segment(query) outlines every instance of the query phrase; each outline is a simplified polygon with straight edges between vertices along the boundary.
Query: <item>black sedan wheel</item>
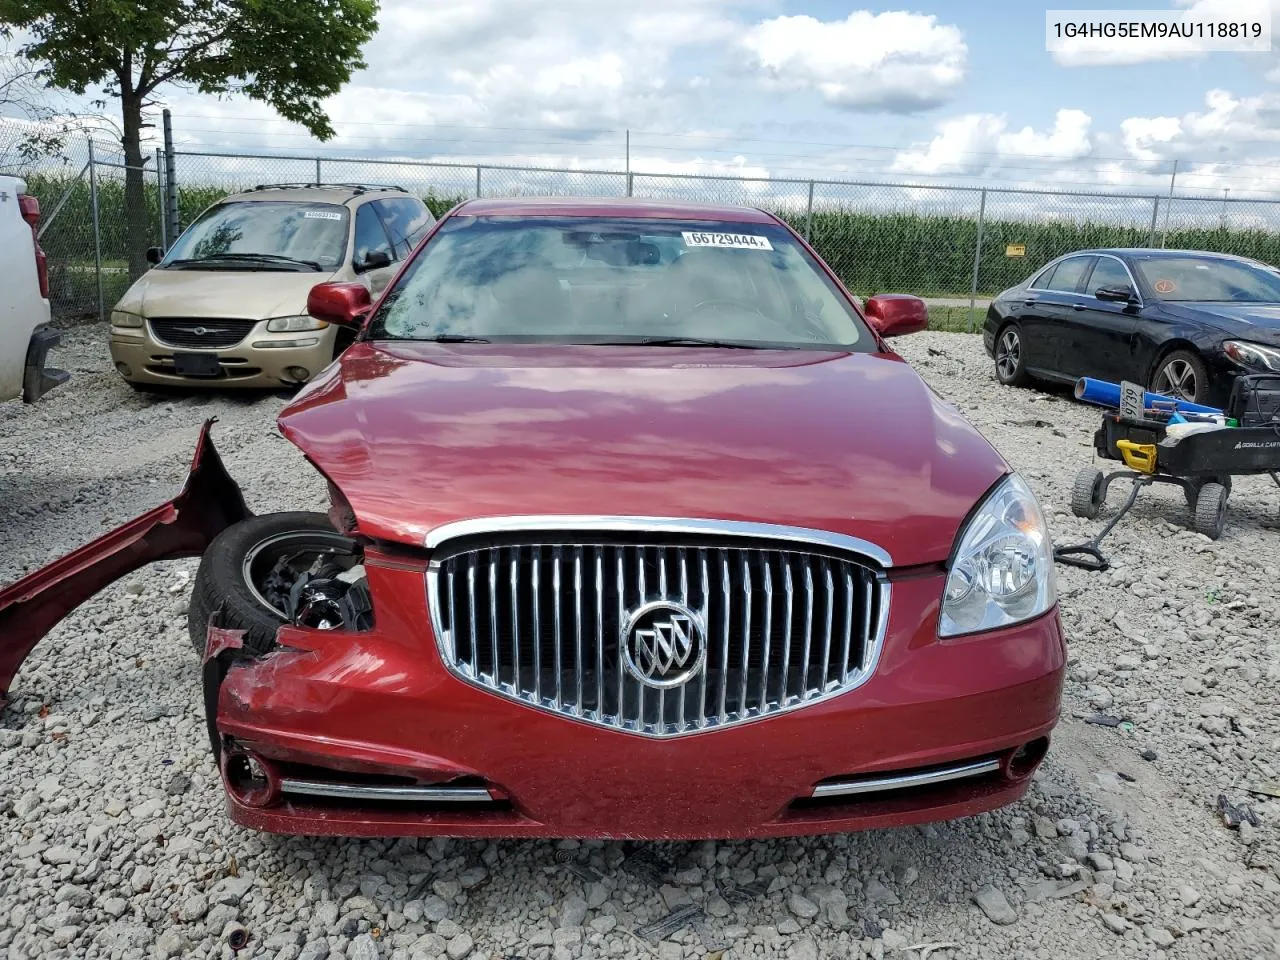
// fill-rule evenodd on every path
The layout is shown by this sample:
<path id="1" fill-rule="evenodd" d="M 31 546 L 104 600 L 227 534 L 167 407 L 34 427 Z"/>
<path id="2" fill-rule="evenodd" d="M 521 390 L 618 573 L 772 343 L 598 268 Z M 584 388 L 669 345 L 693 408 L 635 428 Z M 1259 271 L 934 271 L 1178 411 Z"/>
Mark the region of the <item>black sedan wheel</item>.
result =
<path id="1" fill-rule="evenodd" d="M 1160 360 L 1150 385 L 1151 392 L 1195 403 L 1205 403 L 1209 394 L 1209 379 L 1207 369 L 1202 359 L 1196 353 L 1186 350 L 1176 350 Z"/>
<path id="2" fill-rule="evenodd" d="M 1000 383 L 1011 386 L 1023 386 L 1029 381 L 1025 366 L 1023 346 L 1020 327 L 1015 324 L 1010 324 L 999 331 L 994 349 L 996 376 Z"/>

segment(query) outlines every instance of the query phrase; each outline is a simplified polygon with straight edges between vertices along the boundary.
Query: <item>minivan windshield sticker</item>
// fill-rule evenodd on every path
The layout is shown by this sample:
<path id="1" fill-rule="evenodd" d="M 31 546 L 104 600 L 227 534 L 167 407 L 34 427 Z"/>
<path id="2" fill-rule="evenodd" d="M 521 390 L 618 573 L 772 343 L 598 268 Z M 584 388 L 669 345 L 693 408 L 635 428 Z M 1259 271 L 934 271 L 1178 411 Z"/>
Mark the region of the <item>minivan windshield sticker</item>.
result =
<path id="1" fill-rule="evenodd" d="M 773 247 L 767 237 L 755 235 L 685 231 L 681 233 L 685 243 L 689 248 L 704 247 L 710 247 L 772 251 Z"/>
<path id="2" fill-rule="evenodd" d="M 342 214 L 337 212 L 321 211 L 308 210 L 303 213 L 304 219 L 319 219 L 337 221 L 342 221 Z"/>

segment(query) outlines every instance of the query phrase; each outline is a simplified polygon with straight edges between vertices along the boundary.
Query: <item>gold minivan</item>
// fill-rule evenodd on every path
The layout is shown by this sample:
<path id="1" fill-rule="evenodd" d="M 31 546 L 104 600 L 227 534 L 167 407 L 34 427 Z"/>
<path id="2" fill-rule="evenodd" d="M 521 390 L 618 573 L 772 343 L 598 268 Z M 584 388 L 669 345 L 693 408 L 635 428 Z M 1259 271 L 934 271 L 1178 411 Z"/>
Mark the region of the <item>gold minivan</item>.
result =
<path id="1" fill-rule="evenodd" d="M 376 299 L 403 260 L 436 221 L 424 203 L 397 187 L 287 184 L 262 186 L 225 198 L 202 213 L 164 253 L 155 247 L 147 253 L 154 267 L 132 285 L 111 312 L 110 353 L 118 373 L 137 390 L 160 386 L 199 386 L 277 388 L 305 383 L 346 345 L 337 328 L 306 315 L 307 295 L 315 284 L 350 280 L 366 284 Z"/>

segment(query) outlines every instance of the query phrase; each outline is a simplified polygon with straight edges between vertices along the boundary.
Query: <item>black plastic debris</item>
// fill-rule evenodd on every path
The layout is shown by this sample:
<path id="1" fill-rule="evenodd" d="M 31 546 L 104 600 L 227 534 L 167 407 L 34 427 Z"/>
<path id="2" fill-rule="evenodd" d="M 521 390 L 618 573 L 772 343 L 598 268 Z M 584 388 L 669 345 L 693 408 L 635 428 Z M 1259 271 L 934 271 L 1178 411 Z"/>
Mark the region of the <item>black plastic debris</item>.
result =
<path id="1" fill-rule="evenodd" d="M 567 871 L 580 880 L 587 883 L 593 883 L 601 880 L 602 876 L 599 872 L 589 866 L 575 862 L 569 862 L 564 865 Z"/>
<path id="2" fill-rule="evenodd" d="M 741 886 L 728 887 L 720 891 L 722 899 L 732 906 L 744 905 L 764 895 L 767 891 L 768 881 L 754 881 Z"/>
<path id="3" fill-rule="evenodd" d="M 653 942 L 658 942 L 700 920 L 705 921 L 705 916 L 700 908 L 691 904 L 673 910 L 665 916 L 642 926 L 635 931 L 636 935 L 641 938 Z"/>
<path id="4" fill-rule="evenodd" d="M 1117 771 L 1117 776 L 1122 780 L 1126 782 L 1133 783 L 1137 781 L 1136 777 L 1124 771 Z"/>
<path id="5" fill-rule="evenodd" d="M 1217 811 L 1222 817 L 1225 825 L 1231 829 L 1238 829 L 1241 824 L 1246 822 L 1255 828 L 1260 826 L 1260 822 L 1252 807 L 1244 803 L 1234 805 L 1229 802 L 1225 794 L 1220 794 L 1217 799 Z"/>
<path id="6" fill-rule="evenodd" d="M 1083 718 L 1085 723 L 1113 728 L 1120 726 L 1123 721 L 1119 718 L 1103 714 L 1095 714 Z"/>
<path id="7" fill-rule="evenodd" d="M 626 856 L 621 864 L 621 869 L 647 885 L 656 888 L 662 886 L 665 877 L 670 871 L 670 865 L 663 862 L 647 850 L 643 848 L 638 848 Z"/>
<path id="8" fill-rule="evenodd" d="M 1141 759 L 1148 762 L 1154 762 L 1158 757 L 1157 752 L 1149 748 L 1141 751 L 1140 754 Z"/>

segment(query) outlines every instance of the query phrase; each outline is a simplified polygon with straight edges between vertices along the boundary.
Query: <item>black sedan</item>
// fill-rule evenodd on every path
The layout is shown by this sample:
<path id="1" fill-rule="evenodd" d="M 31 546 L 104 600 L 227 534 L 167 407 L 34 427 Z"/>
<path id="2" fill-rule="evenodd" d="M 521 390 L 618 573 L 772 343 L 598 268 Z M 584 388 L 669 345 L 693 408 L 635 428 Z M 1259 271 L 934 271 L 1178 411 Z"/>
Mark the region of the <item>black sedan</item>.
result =
<path id="1" fill-rule="evenodd" d="M 1223 254 L 1155 249 L 1099 249 L 1072 253 L 1050 262 L 1022 284 L 1000 294 L 989 307 L 984 328 L 985 348 L 995 361 L 997 378 L 1006 385 L 1023 385 L 1034 379 L 1069 381 L 1085 376 L 1117 382 L 1123 380 L 1141 383 L 1153 392 L 1202 403 L 1225 404 L 1236 373 L 1280 373 L 1280 270 L 1261 262 Z"/>

